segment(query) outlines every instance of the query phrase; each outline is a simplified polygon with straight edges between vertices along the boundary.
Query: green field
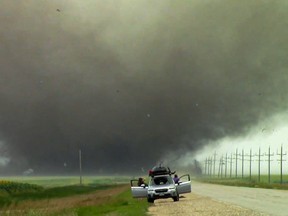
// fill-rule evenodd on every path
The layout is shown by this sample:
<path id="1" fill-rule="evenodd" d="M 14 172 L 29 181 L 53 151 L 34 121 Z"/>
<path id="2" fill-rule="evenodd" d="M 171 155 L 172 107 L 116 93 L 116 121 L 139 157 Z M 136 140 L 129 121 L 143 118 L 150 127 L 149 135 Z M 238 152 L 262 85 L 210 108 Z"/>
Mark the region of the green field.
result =
<path id="1" fill-rule="evenodd" d="M 0 178 L 0 215 L 47 215 L 77 215 L 81 216 L 90 215 L 105 215 L 109 214 L 117 216 L 126 215 L 146 215 L 149 205 L 145 199 L 132 199 L 129 184 L 130 177 L 111 177 L 107 176 L 95 177 L 92 176 L 83 178 L 82 185 L 79 184 L 79 177 L 52 177 L 46 176 L 44 177 L 5 177 Z"/>
<path id="2" fill-rule="evenodd" d="M 75 185 L 80 183 L 80 179 L 79 176 L 34 176 L 36 177 L 30 176 L 13 176 L 9 177 L 0 177 L 0 180 L 5 180 L 24 183 L 35 184 L 45 187 L 55 187 L 60 186 Z M 85 185 L 90 185 L 117 184 L 122 184 L 129 183 L 129 181 L 131 177 L 125 176 L 121 177 L 105 176 L 86 176 L 82 178 L 82 183 Z"/>
<path id="3" fill-rule="evenodd" d="M 259 176 L 255 175 L 253 175 L 250 180 L 250 177 L 246 177 L 242 178 L 241 177 L 235 178 L 220 178 L 214 177 L 216 178 L 207 177 L 197 178 L 196 180 L 198 181 L 210 183 L 226 185 L 235 186 L 253 187 L 266 188 L 277 189 L 281 189 L 285 190 L 288 189 L 288 175 L 283 175 L 282 179 L 282 183 L 281 185 L 280 176 L 278 175 L 271 175 L 270 178 L 270 183 L 267 175 L 261 175 L 260 178 L 260 182 L 259 180 Z"/>

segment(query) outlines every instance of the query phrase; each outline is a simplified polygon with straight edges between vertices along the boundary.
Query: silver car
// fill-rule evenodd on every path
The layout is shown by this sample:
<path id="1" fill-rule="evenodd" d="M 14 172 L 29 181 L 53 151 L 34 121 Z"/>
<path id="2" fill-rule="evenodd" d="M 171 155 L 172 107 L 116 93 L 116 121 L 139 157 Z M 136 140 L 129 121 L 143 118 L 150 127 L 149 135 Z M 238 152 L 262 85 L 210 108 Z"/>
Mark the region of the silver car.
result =
<path id="1" fill-rule="evenodd" d="M 191 191 L 191 182 L 189 174 L 188 174 L 181 176 L 179 182 L 175 183 L 172 178 L 171 175 L 158 175 L 150 178 L 149 183 L 148 185 L 135 186 L 132 184 L 138 180 L 131 180 L 131 190 L 133 198 L 147 197 L 147 201 L 153 204 L 155 199 L 171 198 L 175 201 L 179 201 L 179 194 L 188 193 L 192 192 Z"/>

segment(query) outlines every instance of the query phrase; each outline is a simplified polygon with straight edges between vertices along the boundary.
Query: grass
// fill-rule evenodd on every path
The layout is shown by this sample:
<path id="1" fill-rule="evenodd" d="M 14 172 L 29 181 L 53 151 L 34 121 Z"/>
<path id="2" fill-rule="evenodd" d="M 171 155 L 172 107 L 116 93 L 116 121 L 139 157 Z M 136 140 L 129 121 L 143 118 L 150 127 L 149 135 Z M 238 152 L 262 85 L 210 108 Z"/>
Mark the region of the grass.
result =
<path id="1" fill-rule="evenodd" d="M 56 187 L 61 186 L 74 185 L 79 184 L 80 180 L 79 176 L 19 176 L 13 176 L 11 177 L 2 177 L 1 180 L 4 180 L 16 182 L 26 183 L 39 185 L 45 187 Z M 85 185 L 102 185 L 121 184 L 129 182 L 130 178 L 131 177 L 126 177 L 100 176 L 87 176 L 83 177 L 82 182 Z"/>
<path id="2" fill-rule="evenodd" d="M 19 185 L 25 185 L 21 191 L 12 189 L 10 193 L 3 192 L 2 194 L 0 189 L 0 215 L 11 215 L 15 214 L 15 210 L 20 215 L 49 215 L 53 216 L 62 215 L 80 215 L 84 216 L 89 215 L 113 215 L 117 216 L 126 215 L 146 215 L 147 210 L 149 205 L 146 199 L 136 199 L 132 198 L 130 189 L 128 185 L 129 181 L 127 177 L 122 178 L 108 177 L 85 177 L 84 180 L 85 184 L 79 186 L 79 178 L 69 177 L 26 177 L 24 178 L 11 178 L 0 181 L 5 182 L 9 182 L 9 184 L 19 188 Z M 111 191 L 115 191 L 114 195 L 110 195 Z M 122 193 L 118 193 L 124 189 L 126 190 Z M 30 190 L 35 187 L 38 190 Z M 99 191 L 103 195 L 97 195 Z M 109 191 L 106 195 L 105 190 Z M 124 181 L 126 185 L 122 185 Z M 120 190 L 116 188 L 124 188 Z M 55 210 L 55 202 L 57 206 Z"/>
<path id="3" fill-rule="evenodd" d="M 28 191 L 32 192 L 37 191 L 39 191 L 43 189 L 41 186 L 25 183 L 22 183 L 10 181 L 0 181 L 0 190 L 1 194 L 13 194 L 20 193 L 24 191 L 26 192 Z"/>
<path id="4" fill-rule="evenodd" d="M 284 176 L 283 177 L 283 181 L 281 185 L 279 178 L 279 175 L 271 175 L 270 182 L 270 184 L 268 180 L 268 176 L 264 175 L 260 176 L 260 180 L 259 182 L 258 176 L 251 176 L 251 180 L 249 177 L 240 178 L 242 177 L 236 178 L 202 178 L 204 177 L 200 178 L 195 179 L 195 180 L 203 182 L 217 184 L 233 186 L 253 187 L 257 188 L 278 189 L 288 190 L 288 181 L 284 179 L 287 179 L 288 175 Z"/>
<path id="5" fill-rule="evenodd" d="M 131 193 L 130 190 L 128 190 L 112 198 L 109 202 L 102 204 L 98 206 L 94 206 L 82 207 L 76 210 L 77 214 L 77 215 L 81 216 L 92 215 L 101 215 L 130 216 L 142 216 L 146 215 L 147 210 L 149 206 L 149 205 L 146 199 L 135 199 L 131 197 Z"/>
<path id="6" fill-rule="evenodd" d="M 37 200 L 50 199 L 67 197 L 77 195 L 84 194 L 88 194 L 94 192 L 98 190 L 103 190 L 115 187 L 115 185 L 100 185 L 97 187 L 93 186 L 89 186 L 71 185 L 72 186 L 67 186 L 50 188 L 38 190 L 31 191 L 30 189 L 28 190 L 24 190 L 11 193 L 7 194 L 0 194 L 0 207 L 7 206 L 8 206 L 14 203 L 18 204 L 21 202 L 29 200 L 35 201 Z"/>

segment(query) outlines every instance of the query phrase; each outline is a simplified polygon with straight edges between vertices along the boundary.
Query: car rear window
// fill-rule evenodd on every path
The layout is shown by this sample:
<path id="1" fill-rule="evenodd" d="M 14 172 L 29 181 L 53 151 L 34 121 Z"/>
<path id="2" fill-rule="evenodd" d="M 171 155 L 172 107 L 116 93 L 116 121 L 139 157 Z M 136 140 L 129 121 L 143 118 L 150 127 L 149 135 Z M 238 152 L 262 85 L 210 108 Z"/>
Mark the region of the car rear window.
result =
<path id="1" fill-rule="evenodd" d="M 154 185 L 159 185 L 172 184 L 173 182 L 172 178 L 169 176 L 162 176 L 160 177 L 155 177 L 152 179 L 151 180 L 151 184 Z"/>

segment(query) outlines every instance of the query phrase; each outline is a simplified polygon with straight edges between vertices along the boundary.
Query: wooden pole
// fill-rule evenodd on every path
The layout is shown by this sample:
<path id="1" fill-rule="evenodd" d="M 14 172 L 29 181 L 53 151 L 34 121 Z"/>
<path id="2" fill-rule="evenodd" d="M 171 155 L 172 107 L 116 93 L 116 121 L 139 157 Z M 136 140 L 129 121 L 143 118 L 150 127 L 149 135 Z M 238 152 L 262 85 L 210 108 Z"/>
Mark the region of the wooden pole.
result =
<path id="1" fill-rule="evenodd" d="M 79 164 L 80 178 L 80 185 L 82 185 L 82 153 L 80 148 L 79 151 Z"/>

